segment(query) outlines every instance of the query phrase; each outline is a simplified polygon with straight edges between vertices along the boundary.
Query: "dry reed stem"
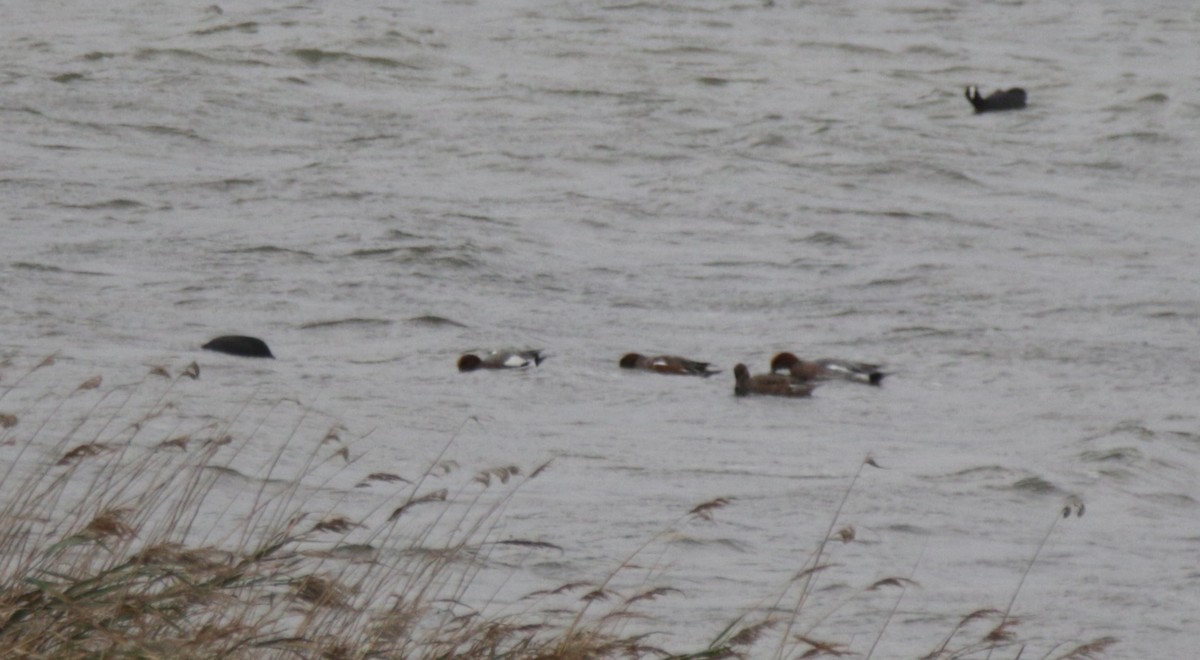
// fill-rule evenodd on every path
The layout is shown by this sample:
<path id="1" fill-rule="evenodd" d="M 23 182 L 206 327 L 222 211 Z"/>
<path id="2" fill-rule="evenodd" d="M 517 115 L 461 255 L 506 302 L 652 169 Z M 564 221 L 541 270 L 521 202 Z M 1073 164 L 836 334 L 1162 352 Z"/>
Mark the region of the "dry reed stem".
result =
<path id="1" fill-rule="evenodd" d="M 102 589 L 87 587 L 88 591 L 81 592 L 74 586 L 64 591 L 56 588 L 49 582 L 38 582 L 46 593 L 59 593 L 64 595 L 53 601 L 69 608 L 73 617 L 85 617 L 82 625 L 91 625 L 88 621 L 96 622 L 101 620 L 90 614 L 90 609 L 81 609 L 72 603 L 80 602 L 75 597 L 65 600 L 72 593 L 111 593 L 118 597 L 125 587 L 119 581 L 134 578 L 127 586 L 135 586 L 143 580 L 139 576 L 147 570 L 169 569 L 169 574 L 182 575 L 180 571 L 187 567 L 186 574 L 194 574 L 195 565 L 204 564 L 211 569 L 211 561 L 203 560 L 200 552 L 183 550 L 177 545 L 150 543 L 144 551 L 129 555 L 130 561 L 117 565 L 118 570 L 114 572 L 106 570 L 85 582 L 78 582 L 77 585 L 102 584 Z M 100 512 L 93 515 L 76 538 L 83 540 L 105 541 L 130 539 L 136 536 L 137 525 L 129 522 L 133 509 L 124 507 L 117 507 L 104 503 L 117 501 L 138 483 L 147 483 L 128 476 L 122 478 L 121 474 L 136 475 L 140 473 L 161 474 L 161 470 L 146 462 L 155 460 L 148 457 L 128 470 L 113 460 L 119 460 L 124 453 L 109 460 L 108 467 L 103 465 L 89 492 L 103 493 L 103 499 L 95 506 Z M 20 513 L 30 509 L 31 505 L 41 509 L 44 505 L 38 504 L 48 492 L 54 504 L 61 500 L 62 485 L 67 482 L 62 478 L 73 474 L 73 468 L 58 478 L 48 473 L 41 476 L 31 475 L 35 480 L 40 479 L 47 486 L 22 490 L 18 493 L 32 493 L 32 495 L 19 495 L 16 500 L 9 499 L 4 508 L 8 516 L 29 519 L 30 515 Z M 145 601 L 120 596 L 119 602 L 114 600 L 118 620 L 144 619 L 146 615 L 153 614 L 162 620 L 161 614 L 169 611 L 153 604 L 139 604 Z M 227 567 L 215 578 L 219 581 L 213 584 L 219 590 L 235 586 L 240 589 L 253 584 L 263 584 L 262 579 L 249 574 L 243 569 L 231 570 Z M 101 449 L 107 448 L 108 444 L 97 440 L 83 445 L 67 454 L 69 463 L 76 464 L 78 459 L 100 454 Z M 203 594 L 212 590 L 189 580 L 192 585 L 185 600 L 195 603 L 208 602 Z M 94 634 L 99 634 L 108 640 L 104 643 L 111 649 L 120 649 L 128 643 L 123 634 L 111 634 L 96 630 Z M 254 562 L 270 558 L 279 545 L 275 545 L 258 551 L 246 559 L 241 560 L 239 564 L 248 568 L 247 560 Z M 60 543 L 55 546 L 58 550 L 50 557 L 56 556 L 68 550 L 77 555 L 86 548 L 77 544 L 65 545 Z M 13 625 L 20 625 L 32 616 L 28 608 L 24 608 L 19 616 L 14 618 L 11 614 L 4 619 Z M 330 600 L 328 596 L 320 596 L 314 587 L 314 583 L 310 581 L 299 593 L 308 597 Z M 170 528 L 178 529 L 177 523 L 184 518 L 179 515 L 170 515 L 171 505 L 165 507 L 168 532 Z M 155 578 L 145 584 L 156 584 L 160 595 L 173 591 L 168 582 Z M 153 498 L 155 492 L 162 490 L 160 485 L 141 495 L 135 495 L 134 500 L 149 503 Z M 29 537 L 23 528 L 15 530 L 7 526 L 8 535 L 3 540 L 11 542 L 13 530 L 22 538 Z M 193 478 L 189 482 L 201 491 L 206 491 L 205 481 Z M 105 552 L 105 555 L 117 557 L 122 554 L 122 546 L 117 546 Z M 81 564 L 76 562 L 77 570 L 85 571 L 95 563 L 89 560 Z M 172 645 L 174 655 L 191 655 L 178 646 Z M 71 574 L 60 574 L 58 579 L 73 580 L 72 574 L 84 575 L 73 570 Z M 183 497 L 176 500 L 186 503 L 188 489 L 183 488 Z M 186 453 L 186 442 L 173 443 Z M 196 469 L 183 473 L 197 475 L 203 474 L 202 470 Z M 140 431 L 141 424 L 136 422 L 129 427 Z M 111 420 L 101 428 L 100 434 L 104 434 Z M 160 537 L 170 536 L 159 530 L 155 533 Z M 229 625 L 219 626 L 222 631 L 231 630 Z M 175 478 L 173 472 L 171 478 L 163 483 L 163 487 Z M 3 575 L 15 575 L 11 570 L 5 570 Z M 110 559 L 100 565 L 114 565 Z M 26 562 L 26 572 L 34 566 Z M 171 606 L 170 611 L 182 611 L 177 607 Z M 10 625 L 3 628 L 10 632 L 14 630 Z M 212 651 L 206 651 L 201 655 L 210 656 Z M 198 503 L 204 499 L 203 495 L 194 501 Z M 149 650 L 148 646 L 142 645 L 143 650 Z M 108 582 L 97 583 L 97 579 Z M 219 629 L 216 625 L 208 629 Z M 78 509 L 74 505 L 68 509 Z M 70 623 L 77 627 L 80 623 Z M 11 560 L 7 565 L 13 567 Z M 58 642 L 51 643 L 62 643 L 61 637 Z M 207 485 L 212 485 L 210 480 Z"/>
<path id="2" fill-rule="evenodd" d="M 779 619 L 769 618 L 760 622 L 744 627 L 728 639 L 727 646 L 732 648 L 743 647 L 749 647 L 756 643 L 766 631 L 778 625 Z"/>
<path id="3" fill-rule="evenodd" d="M 324 576 L 314 575 L 304 575 L 292 581 L 291 585 L 296 598 L 310 603 L 318 607 L 329 606 L 341 608 L 347 606 L 349 590 L 343 585 L 334 580 Z"/>
<path id="4" fill-rule="evenodd" d="M 200 368 L 197 362 L 193 361 L 180 372 L 180 377 L 187 377 L 193 380 L 197 380 L 200 375 Z"/>
<path id="5" fill-rule="evenodd" d="M 389 473 L 371 473 L 366 478 L 367 481 L 401 482 L 408 483 L 412 483 L 411 481 L 402 477 L 401 476 Z"/>
<path id="6" fill-rule="evenodd" d="M 102 376 L 98 375 L 83 382 L 77 387 L 77 391 L 84 390 L 92 390 L 98 388 L 103 381 Z"/>
<path id="7" fill-rule="evenodd" d="M 589 582 L 571 582 L 550 590 L 540 590 L 528 593 L 522 598 L 527 599 L 538 598 L 550 595 L 556 595 L 585 588 L 594 587 L 595 585 Z"/>
<path id="8" fill-rule="evenodd" d="M 291 531 L 303 516 L 294 515 L 283 522 L 283 529 L 270 534 L 266 540 L 249 546 L 241 559 L 217 556 L 222 561 L 212 562 L 208 553 L 187 550 L 178 544 L 164 542 L 172 533 L 156 533 L 163 541 L 131 556 L 128 566 L 142 566 L 141 570 L 168 570 L 177 575 L 181 571 L 208 582 L 196 585 L 188 599 L 196 605 L 210 602 L 231 590 L 254 589 L 269 584 L 272 571 L 289 569 L 296 564 L 280 552 L 295 537 Z M 187 503 L 200 503 L 214 483 L 213 471 L 204 468 L 213 453 L 228 442 L 208 442 L 201 449 L 200 460 L 182 474 L 186 485 L 176 503 L 165 508 L 169 528 L 191 527 Z M 314 605 L 306 619 L 308 628 L 333 619 L 319 612 L 344 609 L 350 591 L 346 586 L 328 576 L 310 577 L 291 582 L 294 597 Z M 258 632 L 255 637 L 226 642 L 221 646 L 228 651 L 259 649 L 325 649 L 327 654 L 339 655 L 347 648 L 314 631 L 308 635 L 265 636 Z M 191 639 L 211 649 L 214 643 L 200 639 L 211 634 L 213 640 L 233 635 L 235 630 L 258 631 L 268 619 L 265 613 L 257 616 L 236 615 L 233 624 L 207 625 Z M 127 509 L 95 515 L 85 529 L 96 538 L 114 538 L 132 536 L 134 527 L 123 522 Z M 156 610 L 156 606 L 145 606 L 127 601 L 120 609 L 127 620 Z M 508 466 L 486 472 L 503 483 L 521 472 Z M 112 474 L 95 483 L 117 485 L 123 493 L 132 482 Z M 456 466 L 452 461 L 439 461 L 428 473 L 447 473 Z M 173 442 L 156 445 L 178 448 L 188 455 L 186 436 L 180 436 Z M 448 562 L 462 551 L 453 547 L 434 562 Z M 344 527 L 327 519 L 315 528 L 332 531 Z M 124 647 L 124 641 L 111 637 L 107 643 L 111 649 Z M 528 541 L 528 547 L 562 549 L 550 544 Z M 182 646 L 171 645 L 177 656 L 193 655 Z M 271 508 L 256 506 L 254 515 L 259 518 Z M 138 647 L 143 652 L 152 651 L 153 644 L 145 643 Z M 92 453 L 84 449 L 72 457 L 79 458 Z M 211 574 L 206 578 L 196 572 L 202 568 Z M 233 438 L 229 433 L 218 433 L 217 438 Z M 459 618 L 456 625 L 465 626 L 469 620 Z M 435 576 L 442 569 L 436 568 L 425 573 Z M 429 496 L 419 496 L 411 501 L 427 501 Z M 137 468 L 124 472 L 128 474 L 139 472 Z M 386 643 L 378 648 L 390 648 Z"/>
<path id="9" fill-rule="evenodd" d="M 1096 658 L 1110 647 L 1115 645 L 1119 642 L 1115 637 L 1105 636 L 1080 645 L 1062 655 L 1055 656 L 1055 660 L 1079 660 Z"/>
<path id="10" fill-rule="evenodd" d="M 114 449 L 101 443 L 87 443 L 76 447 L 62 456 L 55 465 L 61 466 L 70 465 L 84 458 L 95 456 L 107 451 L 111 451 Z"/>
<path id="11" fill-rule="evenodd" d="M 630 597 L 626 599 L 624 605 L 628 606 L 640 601 L 651 601 L 663 596 L 671 593 L 682 594 L 681 590 L 669 587 L 656 587 Z"/>
<path id="12" fill-rule="evenodd" d="M 1003 614 L 1001 611 L 993 608 L 986 608 L 976 610 L 962 617 L 958 623 L 948 634 L 945 639 L 928 654 L 923 656 L 923 660 L 929 660 L 942 657 L 950 643 L 957 634 L 969 624 L 977 620 L 988 617 Z"/>
<path id="13" fill-rule="evenodd" d="M 712 521 L 712 511 L 722 508 L 730 502 L 729 498 L 718 497 L 695 506 L 674 522 L 636 548 L 629 554 L 613 569 L 607 574 L 601 584 L 583 596 L 579 601 L 584 604 L 577 612 L 568 626 L 564 635 L 564 639 L 571 639 L 577 634 L 589 608 L 593 603 L 611 598 L 608 586 L 618 574 L 627 569 L 634 567 L 633 560 L 654 542 L 671 532 L 680 521 L 692 517 Z"/>
<path id="14" fill-rule="evenodd" d="M 315 524 L 309 531 L 312 532 L 327 532 L 344 533 L 361 526 L 340 515 L 335 517 L 327 518 Z"/>
<path id="15" fill-rule="evenodd" d="M 552 465 L 553 460 L 551 459 L 540 465 L 533 470 L 530 474 L 529 478 L 531 479 L 535 478 L 541 474 L 546 470 Z"/>
<path id="16" fill-rule="evenodd" d="M 157 447 L 161 449 L 169 448 L 173 447 L 186 452 L 188 444 L 191 436 L 186 434 L 169 439 L 158 444 Z"/>
<path id="17" fill-rule="evenodd" d="M 411 499 L 403 505 L 395 509 L 388 517 L 388 522 L 394 522 L 406 511 L 414 506 L 436 502 L 442 502 L 446 501 L 448 494 L 448 490 L 445 488 L 430 492 L 418 497 Z"/>
<path id="18" fill-rule="evenodd" d="M 298 477 L 277 475 L 285 452 L 295 453 L 301 423 L 283 431 L 286 441 L 269 459 L 248 506 L 228 532 L 197 525 L 202 515 L 226 519 L 233 505 L 210 501 L 222 474 L 214 457 L 234 451 L 229 466 L 260 433 L 270 413 L 249 433 L 233 432 L 233 424 L 248 410 L 249 399 L 231 420 L 207 431 L 171 432 L 169 440 L 134 445 L 132 440 L 171 405 L 165 398 L 187 370 L 166 386 L 148 412 L 125 426 L 132 391 L 119 389 L 74 398 L 76 407 L 108 400 L 116 404 L 91 438 L 77 438 L 82 422 L 59 437 L 53 455 L 71 459 L 11 482 L 13 465 L 1 481 L 9 495 L 0 500 L 0 653 L 55 657 L 105 656 L 158 657 L 367 657 L 552 659 L 667 656 L 642 636 L 619 637 L 608 627 L 644 617 L 632 607 L 680 592 L 668 586 L 643 586 L 627 597 L 610 586 L 618 574 L 635 568 L 634 558 L 685 519 L 713 521 L 713 514 L 729 504 L 729 497 L 698 504 L 625 558 L 601 583 L 573 582 L 529 597 L 583 591 L 566 625 L 491 618 L 470 607 L 463 595 L 494 547 L 565 552 L 561 546 L 543 541 L 490 538 L 519 483 L 489 504 L 478 486 L 508 485 L 523 472 L 511 464 L 463 476 L 461 490 L 427 487 L 427 481 L 449 476 L 459 466 L 445 457 L 453 437 L 415 483 L 386 472 L 372 472 L 364 482 L 403 482 L 411 486 L 375 505 L 380 518 L 392 508 L 387 525 L 365 526 L 333 511 L 307 512 Z M 748 614 L 741 615 L 695 658 L 748 657 L 750 647 L 782 620 L 772 617 L 737 628 Z M 833 539 L 854 540 L 853 526 L 832 531 L 854 485 L 852 481 L 818 550 L 790 584 L 804 580 L 800 605 L 812 590 L 813 577 L 830 565 L 822 561 L 823 546 Z M 338 457 L 350 463 L 349 449 L 334 426 L 302 458 L 300 477 Z M 299 545 L 313 534 L 366 535 L 365 544 L 341 543 L 334 548 L 364 547 L 371 556 L 365 563 L 334 552 L 307 552 Z M 784 638 L 806 646 L 801 657 L 843 655 L 845 648 L 805 633 Z M 438 507 L 434 521 L 413 526 L 406 513 L 418 504 L 457 503 L 468 494 L 462 514 Z M 1094 657 L 1116 641 L 1103 638 L 1070 649 L 1059 660 Z M 1016 621 L 1005 613 L 991 634 L 1003 643 Z M 867 590 L 915 585 L 909 578 L 877 579 Z M 583 623 L 587 609 L 599 600 L 609 602 L 610 610 Z M 100 388 L 103 380 L 61 396 L 51 414 L 57 415 L 73 393 Z M 190 443 L 192 435 L 218 438 L 220 442 Z M 530 472 L 526 482 L 544 472 L 549 461 Z M 165 376 L 161 367 L 146 374 L 147 379 Z M 34 439 L 47 426 L 34 422 Z M 863 464 L 879 467 L 870 456 Z"/>
<path id="19" fill-rule="evenodd" d="M 123 538 L 134 536 L 135 529 L 124 520 L 133 513 L 130 509 L 107 509 L 96 516 L 90 521 L 81 533 L 84 537 L 95 540 L 101 540 L 112 537 Z"/>
<path id="20" fill-rule="evenodd" d="M 1039 543 L 1024 570 L 1002 615 L 1000 625 L 988 635 L 988 641 L 1008 641 L 1012 636 L 1005 636 L 1008 632 L 1007 623 L 1015 603 L 1028 576 L 1058 523 L 1060 518 L 1055 516 Z M 1061 510 L 1061 519 L 1068 518 L 1073 511 L 1078 518 L 1084 514 L 1085 508 L 1082 499 L 1074 495 L 1070 495 L 1065 500 Z M 990 649 L 987 658 L 991 657 Z"/>
<path id="21" fill-rule="evenodd" d="M 784 632 L 776 649 L 774 657 L 778 659 L 782 658 L 785 653 L 786 645 L 791 637 L 791 631 L 815 585 L 814 576 L 818 574 L 819 570 L 827 566 L 821 564 L 821 558 L 836 526 L 847 501 L 863 471 L 864 467 L 869 466 L 882 469 L 870 453 L 860 464 L 843 494 L 842 498 L 834 512 L 826 532 L 809 561 L 811 568 L 804 571 L 797 575 L 797 579 L 804 579 L 796 602 L 791 611 L 791 615 L 786 624 Z"/>
<path id="22" fill-rule="evenodd" d="M 491 468 L 480 472 L 475 476 L 474 481 L 486 487 L 490 486 L 493 478 L 497 479 L 503 484 L 507 484 L 511 478 L 520 474 L 520 469 L 516 466 L 504 466 L 506 467 Z"/>
<path id="23" fill-rule="evenodd" d="M 844 648 L 844 645 L 826 642 L 802 635 L 794 636 L 795 641 L 808 645 L 810 649 L 799 656 L 802 658 L 811 658 L 823 656 L 840 657 L 846 656 L 851 654 Z"/>
<path id="24" fill-rule="evenodd" d="M 908 585 L 921 586 L 912 579 L 922 561 L 928 545 L 923 545 L 921 551 L 913 565 L 907 578 L 889 578 L 878 581 L 870 586 L 867 590 L 874 590 L 882 586 L 896 586 L 900 588 L 900 592 L 897 597 L 864 658 L 870 660 L 899 608 L 900 604 L 907 593 Z"/>
<path id="25" fill-rule="evenodd" d="M 44 358 L 37 364 L 29 369 L 19 377 L 11 384 L 6 387 L 3 392 L 0 392 L 0 402 L 11 392 L 15 390 L 30 376 L 35 372 L 45 367 L 53 365 L 58 352 L 56 352 Z"/>
<path id="26" fill-rule="evenodd" d="M 713 521 L 712 513 L 728 505 L 732 500 L 724 497 L 719 497 L 712 500 L 699 504 L 689 511 L 688 515 L 711 522 Z"/>

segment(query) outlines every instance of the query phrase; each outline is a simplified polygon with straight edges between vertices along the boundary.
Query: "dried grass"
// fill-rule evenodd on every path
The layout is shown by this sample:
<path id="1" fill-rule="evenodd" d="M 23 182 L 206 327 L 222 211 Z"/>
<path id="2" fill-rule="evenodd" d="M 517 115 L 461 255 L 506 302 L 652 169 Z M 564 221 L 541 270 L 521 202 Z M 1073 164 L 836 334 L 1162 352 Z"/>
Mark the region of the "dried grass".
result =
<path id="1" fill-rule="evenodd" d="M 690 523 L 714 524 L 733 499 L 720 496 L 695 505 L 633 551 L 600 579 L 574 581 L 526 595 L 516 615 L 494 616 L 467 597 L 468 587 L 497 547 L 516 553 L 567 552 L 561 545 L 539 539 L 495 539 L 498 520 L 516 490 L 551 467 L 549 461 L 527 472 L 510 464 L 455 477 L 459 465 L 446 457 L 454 436 L 414 479 L 376 470 L 357 482 L 377 488 L 379 500 L 375 528 L 332 510 L 310 511 L 301 483 L 325 465 L 351 470 L 356 465 L 337 425 L 311 443 L 298 439 L 299 422 L 266 467 L 266 477 L 253 479 L 232 502 L 222 497 L 221 479 L 245 479 L 236 458 L 257 433 L 234 433 L 232 420 L 189 430 L 173 429 L 149 443 L 139 437 L 172 406 L 170 395 L 180 382 L 200 377 L 194 362 L 172 376 L 168 367 L 153 366 L 139 385 L 104 389 L 98 375 L 65 392 L 42 418 L 25 411 L 0 413 L 0 432 L 27 429 L 18 457 L 49 447 L 47 461 L 14 460 L 0 477 L 0 653 L 3 657 L 288 658 L 491 658 L 563 660 L 602 658 L 752 658 L 773 652 L 777 658 L 841 657 L 853 653 L 821 626 L 831 612 L 814 615 L 809 604 L 826 569 L 831 541 L 856 542 L 856 527 L 839 520 L 865 467 L 881 467 L 869 455 L 847 487 L 822 539 L 773 601 L 741 613 L 693 654 L 673 655 L 625 628 L 649 619 L 643 608 L 685 594 L 660 582 L 662 563 L 637 560 L 646 550 Z M 927 658 L 967 658 L 1002 648 L 1022 648 L 1012 606 L 1052 531 L 1050 526 L 1005 609 L 982 609 L 965 616 Z M 1097 658 L 1117 641 L 1104 637 L 1075 644 L 1055 659 Z M 878 578 L 857 593 L 898 589 L 897 607 L 906 589 L 920 586 L 909 577 Z M 79 422 L 49 437 L 50 421 L 78 406 L 90 406 Z M 129 403 L 138 387 L 153 393 L 148 409 L 126 424 Z M 0 393 L 0 401 L 32 374 L 56 364 L 50 355 Z M 304 456 L 296 474 L 279 474 L 285 453 Z M 951 646 L 983 622 L 990 625 L 976 640 Z M 1068 501 L 1066 514 L 1083 515 L 1082 501 Z M 878 629 L 877 645 L 891 620 L 891 613 Z M 443 485 L 451 477 L 462 482 L 456 489 Z"/>

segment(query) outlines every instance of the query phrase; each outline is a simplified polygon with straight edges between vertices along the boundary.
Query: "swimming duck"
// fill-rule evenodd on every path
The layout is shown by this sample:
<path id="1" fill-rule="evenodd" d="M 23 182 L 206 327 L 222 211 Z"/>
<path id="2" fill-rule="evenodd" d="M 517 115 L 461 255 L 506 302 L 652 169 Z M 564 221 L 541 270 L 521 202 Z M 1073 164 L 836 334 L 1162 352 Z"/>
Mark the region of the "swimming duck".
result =
<path id="1" fill-rule="evenodd" d="M 468 353 L 461 356 L 457 364 L 459 370 L 464 372 L 479 369 L 499 369 L 520 368 L 539 365 L 545 359 L 540 350 L 527 350 L 521 351 L 507 350 L 493 351 L 481 357 L 477 355 Z"/>
<path id="2" fill-rule="evenodd" d="M 811 361 L 802 360 L 789 352 L 783 352 L 774 356 L 771 362 L 772 373 L 787 372 L 792 379 L 803 382 L 816 380 L 843 379 L 878 386 L 887 374 L 880 370 L 880 365 L 836 359 L 822 359 Z"/>
<path id="3" fill-rule="evenodd" d="M 708 376 L 720 372 L 717 370 L 709 370 L 709 363 L 700 362 L 672 355 L 661 355 L 649 357 L 636 353 L 629 353 L 622 357 L 619 363 L 622 368 L 631 369 L 638 369 L 667 374 Z"/>
<path id="4" fill-rule="evenodd" d="M 974 108 L 976 113 L 1005 110 L 1020 109 L 1026 107 L 1026 93 L 1024 89 L 1018 88 L 1013 88 L 1006 90 L 998 90 L 986 97 L 981 97 L 976 86 L 968 86 L 965 95 Z"/>
<path id="5" fill-rule="evenodd" d="M 736 396 L 744 396 L 752 394 L 791 397 L 809 397 L 815 388 L 815 384 L 799 381 L 785 374 L 770 373 L 751 376 L 745 364 L 738 363 L 733 370 L 736 382 L 734 392 Z"/>

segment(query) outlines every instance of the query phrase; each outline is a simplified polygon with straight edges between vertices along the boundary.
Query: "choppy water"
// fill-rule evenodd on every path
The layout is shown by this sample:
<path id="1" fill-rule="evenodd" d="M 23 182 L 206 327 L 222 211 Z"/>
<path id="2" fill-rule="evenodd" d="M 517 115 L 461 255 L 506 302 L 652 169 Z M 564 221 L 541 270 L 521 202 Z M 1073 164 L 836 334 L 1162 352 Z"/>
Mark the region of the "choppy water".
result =
<path id="1" fill-rule="evenodd" d="M 362 463 L 332 485 L 349 490 L 365 470 L 415 475 L 444 449 L 468 473 L 498 465 L 554 463 L 510 502 L 499 535 L 557 543 L 562 554 L 520 553 L 500 563 L 494 602 L 578 579 L 600 579 L 693 506 L 718 495 L 734 499 L 710 524 L 685 523 L 646 561 L 670 568 L 648 581 L 682 590 L 651 605 L 656 644 L 693 649 L 742 610 L 769 601 L 808 558 L 867 454 L 887 469 L 864 471 L 840 513 L 859 539 L 831 550 L 830 596 L 809 622 L 846 600 L 815 632 L 865 654 L 897 594 L 851 594 L 893 574 L 914 578 L 875 655 L 906 658 L 930 650 L 965 613 L 1006 604 L 1066 495 L 1083 497 L 1088 515 L 1057 525 L 1013 606 L 1025 634 L 1046 643 L 1116 635 L 1112 658 L 1187 657 L 1195 646 L 1200 587 L 1199 295 L 1200 11 L 1193 3 L 963 2 L 592 3 L 503 1 L 360 7 L 261 3 L 201 7 L 184 3 L 10 3 L 0 10 L 0 318 L 5 381 L 55 350 L 64 388 L 99 372 L 110 382 L 135 382 L 153 365 L 200 362 L 204 375 L 185 389 L 180 415 L 233 417 L 249 399 L 248 421 L 288 413 L 274 405 L 293 398 L 344 429 Z M 882 389 L 827 385 L 810 401 L 735 400 L 729 371 L 740 360 L 760 372 L 779 350 L 886 362 L 893 374 Z M 502 345 L 545 347 L 551 360 L 529 373 L 458 374 L 452 365 L 463 350 Z M 621 372 L 615 362 L 626 351 L 677 353 L 718 363 L 726 372 L 706 381 Z M 203 340 L 233 331 L 266 337 L 279 359 L 266 365 L 198 351 Z M 1031 103 L 1023 112 L 973 116 L 961 91 L 1023 85 Z M 377 488 L 352 496 L 348 516 L 378 515 Z M 265 448 L 292 427 L 250 427 Z M 10 392 L 3 404 L 34 400 L 42 391 Z"/>

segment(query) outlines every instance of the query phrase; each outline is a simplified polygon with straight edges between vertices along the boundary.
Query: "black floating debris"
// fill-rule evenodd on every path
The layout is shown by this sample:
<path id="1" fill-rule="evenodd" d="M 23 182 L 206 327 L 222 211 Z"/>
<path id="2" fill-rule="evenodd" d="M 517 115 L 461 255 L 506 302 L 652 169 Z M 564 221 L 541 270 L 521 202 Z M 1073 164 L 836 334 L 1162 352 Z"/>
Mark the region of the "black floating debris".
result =
<path id="1" fill-rule="evenodd" d="M 974 108 L 976 113 L 1020 109 L 1026 107 L 1026 93 L 1024 89 L 1016 88 L 996 91 L 986 97 L 982 97 L 976 86 L 968 86 L 965 95 Z"/>
<path id="2" fill-rule="evenodd" d="M 203 349 L 244 357 L 269 358 L 275 358 L 266 343 L 262 340 L 255 337 L 236 335 L 229 335 L 215 338 L 203 345 Z"/>

